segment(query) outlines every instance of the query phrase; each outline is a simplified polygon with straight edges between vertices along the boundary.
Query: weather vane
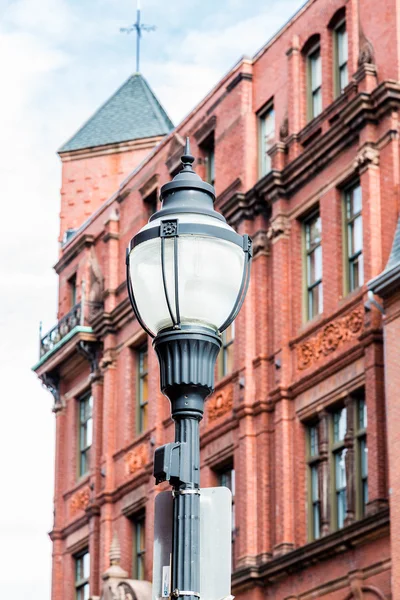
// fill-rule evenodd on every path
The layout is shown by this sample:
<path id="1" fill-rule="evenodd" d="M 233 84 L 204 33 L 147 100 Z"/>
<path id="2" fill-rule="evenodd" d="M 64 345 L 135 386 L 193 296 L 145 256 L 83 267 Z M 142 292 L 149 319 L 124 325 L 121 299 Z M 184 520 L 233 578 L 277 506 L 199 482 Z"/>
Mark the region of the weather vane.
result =
<path id="1" fill-rule="evenodd" d="M 148 31 L 146 32 L 154 31 L 157 27 L 150 25 L 142 24 L 141 19 L 140 0 L 137 0 L 137 16 L 136 23 L 127 28 L 120 28 L 120 32 L 123 32 L 129 34 L 136 31 L 136 72 L 139 73 L 140 71 L 140 43 L 142 31 Z"/>

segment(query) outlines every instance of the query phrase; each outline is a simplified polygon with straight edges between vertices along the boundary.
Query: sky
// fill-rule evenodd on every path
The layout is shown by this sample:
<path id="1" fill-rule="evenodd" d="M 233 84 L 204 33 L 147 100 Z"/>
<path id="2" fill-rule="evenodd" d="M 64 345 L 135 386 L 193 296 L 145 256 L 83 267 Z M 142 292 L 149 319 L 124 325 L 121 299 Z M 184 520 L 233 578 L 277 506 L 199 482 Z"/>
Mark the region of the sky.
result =
<path id="1" fill-rule="evenodd" d="M 46 333 L 56 322 L 57 278 L 52 268 L 58 257 L 58 221 L 60 201 L 61 165 L 56 151 L 135 70 L 135 37 L 119 31 L 135 21 L 137 0 L 0 0 L 0 199 L 2 215 L 0 221 L 0 333 L 0 379 L 2 387 L 0 433 L 0 596 L 17 600 L 45 600 L 50 597 L 51 567 L 51 543 L 47 534 L 52 528 L 55 417 L 52 413 L 52 396 L 40 383 L 30 369 L 38 360 L 40 320 Z M 242 55 L 252 56 L 303 4 L 303 0 L 200 0 L 142 0 L 142 22 L 157 26 L 154 32 L 143 34 L 141 70 L 175 124 L 185 117 Z"/>

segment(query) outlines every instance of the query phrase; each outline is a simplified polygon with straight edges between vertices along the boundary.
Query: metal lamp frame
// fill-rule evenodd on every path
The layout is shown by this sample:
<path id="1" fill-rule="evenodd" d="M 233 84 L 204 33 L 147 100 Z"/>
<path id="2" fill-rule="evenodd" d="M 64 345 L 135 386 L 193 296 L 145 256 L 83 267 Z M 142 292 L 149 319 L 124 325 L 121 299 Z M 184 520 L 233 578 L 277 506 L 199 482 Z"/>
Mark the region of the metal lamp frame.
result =
<path id="1" fill-rule="evenodd" d="M 142 231 L 133 237 L 127 250 L 126 261 L 128 294 L 135 315 L 142 328 L 153 338 L 158 334 L 153 333 L 146 325 L 139 312 L 132 283 L 130 271 L 130 255 L 132 250 L 142 243 L 157 238 L 161 238 L 161 267 L 164 293 L 173 330 L 178 330 L 182 328 L 179 299 L 179 237 L 193 235 L 209 237 L 230 242 L 242 248 L 245 255 L 241 284 L 237 298 L 230 314 L 219 329 L 219 333 L 223 332 L 236 318 L 244 301 L 249 284 L 252 255 L 252 242 L 250 237 L 246 234 L 242 236 L 234 231 L 213 225 L 193 223 L 182 223 L 177 219 L 166 219 L 161 221 L 160 225 Z M 165 251 L 165 242 L 166 238 L 172 238 L 174 242 L 174 272 L 175 302 L 174 311 L 168 292 L 166 280 Z"/>

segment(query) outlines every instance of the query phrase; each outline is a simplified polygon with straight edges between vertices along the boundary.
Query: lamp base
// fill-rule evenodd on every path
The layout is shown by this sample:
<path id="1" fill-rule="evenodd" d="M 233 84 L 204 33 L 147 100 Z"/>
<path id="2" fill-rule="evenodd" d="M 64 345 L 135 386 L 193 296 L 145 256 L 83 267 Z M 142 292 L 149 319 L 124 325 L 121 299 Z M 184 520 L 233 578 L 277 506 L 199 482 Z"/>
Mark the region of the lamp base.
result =
<path id="1" fill-rule="evenodd" d="M 154 348 L 158 357 L 160 368 L 160 383 L 162 392 L 170 399 L 172 408 L 172 417 L 183 416 L 193 416 L 201 419 L 204 411 L 204 401 L 212 392 L 214 388 L 214 367 L 221 345 L 221 340 L 217 333 L 205 328 L 186 327 L 185 329 L 164 331 L 157 335 L 153 342 Z"/>

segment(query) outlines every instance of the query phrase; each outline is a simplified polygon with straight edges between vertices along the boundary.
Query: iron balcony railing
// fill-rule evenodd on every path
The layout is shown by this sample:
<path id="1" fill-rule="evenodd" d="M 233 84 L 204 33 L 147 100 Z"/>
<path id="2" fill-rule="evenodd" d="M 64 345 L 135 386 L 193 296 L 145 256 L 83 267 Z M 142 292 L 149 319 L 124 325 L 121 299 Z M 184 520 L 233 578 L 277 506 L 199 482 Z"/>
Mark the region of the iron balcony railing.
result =
<path id="1" fill-rule="evenodd" d="M 84 324 L 84 314 L 82 308 L 82 303 L 78 303 L 58 322 L 56 326 L 51 329 L 43 338 L 40 333 L 40 359 L 49 352 L 65 337 L 76 327 Z"/>

